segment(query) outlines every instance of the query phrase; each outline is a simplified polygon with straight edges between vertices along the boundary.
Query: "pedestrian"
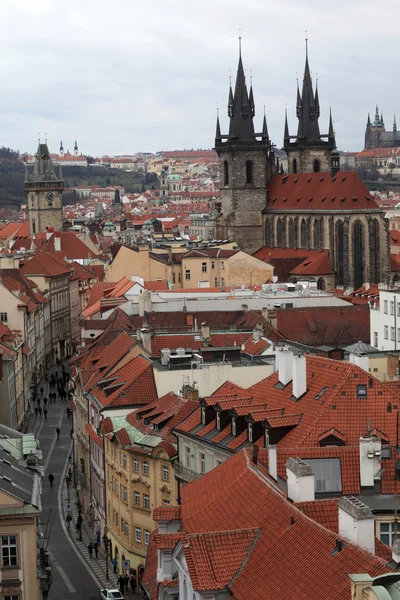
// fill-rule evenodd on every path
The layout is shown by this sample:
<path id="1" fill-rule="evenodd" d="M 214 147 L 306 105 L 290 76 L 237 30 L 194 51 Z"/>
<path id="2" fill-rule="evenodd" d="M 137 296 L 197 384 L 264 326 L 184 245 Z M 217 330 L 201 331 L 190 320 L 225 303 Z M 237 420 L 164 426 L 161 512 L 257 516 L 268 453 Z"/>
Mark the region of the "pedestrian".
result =
<path id="1" fill-rule="evenodd" d="M 43 386 L 42 388 L 41 386 L 40 391 L 42 396 L 43 396 L 44 390 Z"/>
<path id="2" fill-rule="evenodd" d="M 70 526 L 72 519 L 72 517 L 70 513 L 68 513 L 66 519 L 67 529 L 70 530 Z"/>
<path id="3" fill-rule="evenodd" d="M 72 471 L 70 466 L 68 470 L 68 475 L 70 479 L 71 482 L 72 479 Z"/>
<path id="4" fill-rule="evenodd" d="M 44 401 L 43 399 L 44 403 L 44 406 L 46 406 L 48 401 L 47 397 L 44 397 Z"/>
<path id="5" fill-rule="evenodd" d="M 39 398 L 37 398 L 38 407 L 40 407 L 41 401 L 41 399 Z"/>
<path id="6" fill-rule="evenodd" d="M 97 542 L 94 542 L 93 546 L 95 554 L 96 560 L 98 557 L 98 553 L 99 547 Z"/>
<path id="7" fill-rule="evenodd" d="M 113 558 L 111 562 L 112 562 L 113 566 L 113 569 L 114 573 L 117 573 L 117 570 L 118 562 L 116 558 Z"/>
<path id="8" fill-rule="evenodd" d="M 73 439 L 73 435 L 74 431 L 72 428 L 70 431 L 70 435 L 71 439 Z"/>
<path id="9" fill-rule="evenodd" d="M 39 411 L 38 407 L 35 407 L 34 409 L 36 417 L 38 416 Z"/>
<path id="10" fill-rule="evenodd" d="M 130 580 L 130 586 L 133 593 L 135 593 L 136 585 L 136 579 L 135 575 L 132 574 Z"/>
<path id="11" fill-rule="evenodd" d="M 70 415 L 71 411 L 69 407 L 68 406 L 66 410 L 68 419 L 70 418 Z"/>
<path id="12" fill-rule="evenodd" d="M 91 541 L 88 546 L 89 557 L 92 559 L 93 553 L 93 545 Z"/>
<path id="13" fill-rule="evenodd" d="M 60 428 L 59 429 L 58 425 L 56 429 L 57 439 L 59 439 L 60 433 Z"/>
<path id="14" fill-rule="evenodd" d="M 52 486 L 53 488 L 54 476 L 51 472 L 48 477 L 50 484 L 51 488 Z"/>
<path id="15" fill-rule="evenodd" d="M 43 410 L 45 421 L 47 418 L 47 414 L 48 412 L 46 408 L 44 408 L 44 412 Z"/>
<path id="16" fill-rule="evenodd" d="M 125 586 L 125 579 L 123 575 L 120 575 L 120 576 L 117 581 L 117 582 L 119 585 L 121 594 L 123 595 L 124 594 Z"/>
<path id="17" fill-rule="evenodd" d="M 124 578 L 125 580 L 125 586 L 126 590 L 128 590 L 129 584 L 129 578 L 128 574 L 125 574 Z"/>
<path id="18" fill-rule="evenodd" d="M 42 409 L 40 406 L 38 410 L 39 412 L 40 417 L 42 414 Z"/>

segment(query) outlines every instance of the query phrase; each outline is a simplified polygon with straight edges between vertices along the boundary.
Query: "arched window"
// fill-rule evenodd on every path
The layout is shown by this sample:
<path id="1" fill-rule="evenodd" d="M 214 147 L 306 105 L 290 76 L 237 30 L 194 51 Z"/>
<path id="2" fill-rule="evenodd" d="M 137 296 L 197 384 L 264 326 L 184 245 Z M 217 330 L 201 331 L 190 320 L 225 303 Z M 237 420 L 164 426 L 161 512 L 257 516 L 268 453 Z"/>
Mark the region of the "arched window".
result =
<path id="1" fill-rule="evenodd" d="M 355 222 L 353 230 L 353 253 L 354 275 L 354 288 L 356 289 L 360 288 L 363 284 L 364 280 L 364 272 L 363 249 L 364 244 L 363 241 L 363 228 L 361 223 L 359 220 Z"/>
<path id="2" fill-rule="evenodd" d="M 35 220 L 32 220 L 32 233 L 35 234 L 36 232 L 36 225 Z"/>
<path id="3" fill-rule="evenodd" d="M 270 220 L 266 220 L 265 225 L 265 234 L 264 245 L 267 247 L 271 247 L 272 245 L 272 229 L 271 222 Z"/>
<path id="4" fill-rule="evenodd" d="M 321 223 L 320 219 L 316 219 L 314 220 L 313 229 L 313 246 L 316 250 L 321 248 Z"/>
<path id="5" fill-rule="evenodd" d="M 278 218 L 277 223 L 276 237 L 277 241 L 277 246 L 280 247 L 284 247 L 284 227 L 283 222 L 281 218 Z"/>
<path id="6" fill-rule="evenodd" d="M 344 226 L 342 221 L 339 221 L 336 226 L 336 236 L 337 258 L 336 268 L 337 278 L 337 285 L 344 286 Z"/>
<path id="7" fill-rule="evenodd" d="M 297 160 L 294 158 L 292 162 L 292 169 L 293 173 L 297 173 Z"/>
<path id="8" fill-rule="evenodd" d="M 300 233 L 301 241 L 301 248 L 307 248 L 308 246 L 308 230 L 307 223 L 305 219 L 303 219 L 301 223 L 301 228 L 300 226 L 301 231 Z"/>
<path id="9" fill-rule="evenodd" d="M 323 278 L 321 277 L 320 277 L 317 282 L 317 288 L 320 290 L 325 290 L 325 282 Z"/>
<path id="10" fill-rule="evenodd" d="M 294 219 L 291 218 L 289 222 L 289 232 L 288 230 L 289 236 L 289 247 L 292 248 L 296 248 L 296 227 Z"/>
<path id="11" fill-rule="evenodd" d="M 245 164 L 246 168 L 246 184 L 252 184 L 254 183 L 253 178 L 253 161 L 249 160 L 247 160 Z"/>
<path id="12" fill-rule="evenodd" d="M 375 218 L 371 224 L 370 222 L 369 233 L 370 257 L 370 273 L 371 283 L 380 283 L 380 246 L 379 223 Z"/>
<path id="13" fill-rule="evenodd" d="M 315 173 L 319 173 L 320 171 L 320 161 L 317 159 L 316 158 L 313 162 L 313 170 Z"/>
<path id="14" fill-rule="evenodd" d="M 224 164 L 224 184 L 225 186 L 229 184 L 229 176 L 228 163 L 225 159 Z"/>

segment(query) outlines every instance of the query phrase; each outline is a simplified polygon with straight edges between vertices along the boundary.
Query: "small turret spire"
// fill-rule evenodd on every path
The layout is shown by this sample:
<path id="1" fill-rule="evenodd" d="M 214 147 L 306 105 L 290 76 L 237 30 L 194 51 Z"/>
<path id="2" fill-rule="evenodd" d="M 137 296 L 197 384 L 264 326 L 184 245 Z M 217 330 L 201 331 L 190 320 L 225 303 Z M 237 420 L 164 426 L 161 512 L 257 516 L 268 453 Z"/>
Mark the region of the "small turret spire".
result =
<path id="1" fill-rule="evenodd" d="M 216 142 L 221 141 L 221 133 L 219 117 L 219 110 L 217 106 L 217 118 L 216 129 L 216 133 L 215 138 Z"/>
<path id="2" fill-rule="evenodd" d="M 328 133 L 329 139 L 334 141 L 335 134 L 334 131 L 332 115 L 331 107 L 330 109 L 329 127 L 329 131 Z"/>
<path id="3" fill-rule="evenodd" d="M 284 136 L 284 142 L 285 142 L 289 143 L 290 139 L 288 123 L 287 114 L 287 110 L 285 107 L 285 117 Z"/>
<path id="4" fill-rule="evenodd" d="M 383 126 L 384 123 L 383 114 L 381 111 L 381 123 Z"/>
<path id="5" fill-rule="evenodd" d="M 266 109 L 264 104 L 264 114 L 263 119 L 262 134 L 262 138 L 264 141 L 269 139 L 269 135 L 268 130 L 266 118 Z"/>

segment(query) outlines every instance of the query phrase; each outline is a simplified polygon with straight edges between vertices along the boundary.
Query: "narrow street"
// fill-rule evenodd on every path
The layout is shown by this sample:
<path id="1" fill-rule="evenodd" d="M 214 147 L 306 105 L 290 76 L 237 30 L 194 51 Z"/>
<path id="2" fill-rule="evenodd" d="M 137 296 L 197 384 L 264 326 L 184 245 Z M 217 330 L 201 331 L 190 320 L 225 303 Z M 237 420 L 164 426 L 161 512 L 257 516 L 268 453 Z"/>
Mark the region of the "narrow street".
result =
<path id="1" fill-rule="evenodd" d="M 68 402 L 63 402 L 57 397 L 56 403 L 47 403 L 47 418 L 32 415 L 28 430 L 37 433 L 43 454 L 44 464 L 44 472 L 40 528 L 48 542 L 48 547 L 52 564 L 53 581 L 50 592 L 50 599 L 65 600 L 72 598 L 76 600 L 98 600 L 100 588 L 106 587 L 116 587 L 116 579 L 110 564 L 110 579 L 108 584 L 105 575 L 105 555 L 102 549 L 99 553 L 99 558 L 89 559 L 86 547 L 91 538 L 90 527 L 85 522 L 82 531 L 82 542 L 78 541 L 74 520 L 69 533 L 65 523 L 65 505 L 67 501 L 67 491 L 65 483 L 65 476 L 69 466 L 69 457 L 72 452 L 72 441 L 71 437 L 72 419 L 67 417 Z M 76 494 L 73 486 L 70 492 L 73 515 L 78 514 L 75 506 Z M 133 595 L 130 590 L 125 595 L 125 599 L 142 598 L 142 595 Z M 48 384 L 43 381 L 38 387 L 44 386 L 44 396 L 48 397 Z M 51 472 L 55 477 L 51 488 L 48 476 Z M 61 431 L 59 441 L 56 432 L 57 426 Z"/>

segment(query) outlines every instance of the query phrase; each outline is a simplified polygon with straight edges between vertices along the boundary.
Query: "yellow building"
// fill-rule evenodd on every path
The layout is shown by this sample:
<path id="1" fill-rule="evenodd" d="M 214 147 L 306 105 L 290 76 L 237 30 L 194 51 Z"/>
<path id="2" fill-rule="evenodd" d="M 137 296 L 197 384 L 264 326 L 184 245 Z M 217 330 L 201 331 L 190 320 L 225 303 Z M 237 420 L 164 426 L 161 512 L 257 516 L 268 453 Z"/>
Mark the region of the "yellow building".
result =
<path id="1" fill-rule="evenodd" d="M 42 476 L 40 471 L 35 469 L 35 454 L 36 442 L 33 434 L 21 434 L 0 424 L 0 457 L 2 473 L 0 480 L 0 538 L 1 542 L 0 585 L 0 599 L 39 600 L 46 597 L 52 581 L 48 553 L 44 548 L 44 539 L 38 538 L 38 521 L 41 511 Z M 24 460 L 31 451 L 28 469 Z"/>
<path id="2" fill-rule="evenodd" d="M 105 441 L 107 532 L 111 557 L 118 559 L 118 570 L 122 571 L 123 560 L 130 560 L 130 568 L 137 568 L 144 564 L 151 532 L 157 527 L 152 516 L 154 508 L 161 505 L 176 505 L 178 497 L 178 484 L 174 476 L 172 461 L 177 456 L 177 441 L 171 429 L 196 409 L 198 403 L 170 393 L 126 416 L 108 417 L 103 421 Z"/>
<path id="3" fill-rule="evenodd" d="M 172 267 L 168 259 L 168 255 L 157 255 L 150 251 L 147 244 L 140 244 L 137 250 L 123 246 L 121 247 L 112 263 L 106 269 L 105 279 L 110 282 L 119 281 L 124 277 L 131 277 L 134 275 L 142 278 L 146 281 L 154 281 L 158 279 L 172 281 Z"/>

